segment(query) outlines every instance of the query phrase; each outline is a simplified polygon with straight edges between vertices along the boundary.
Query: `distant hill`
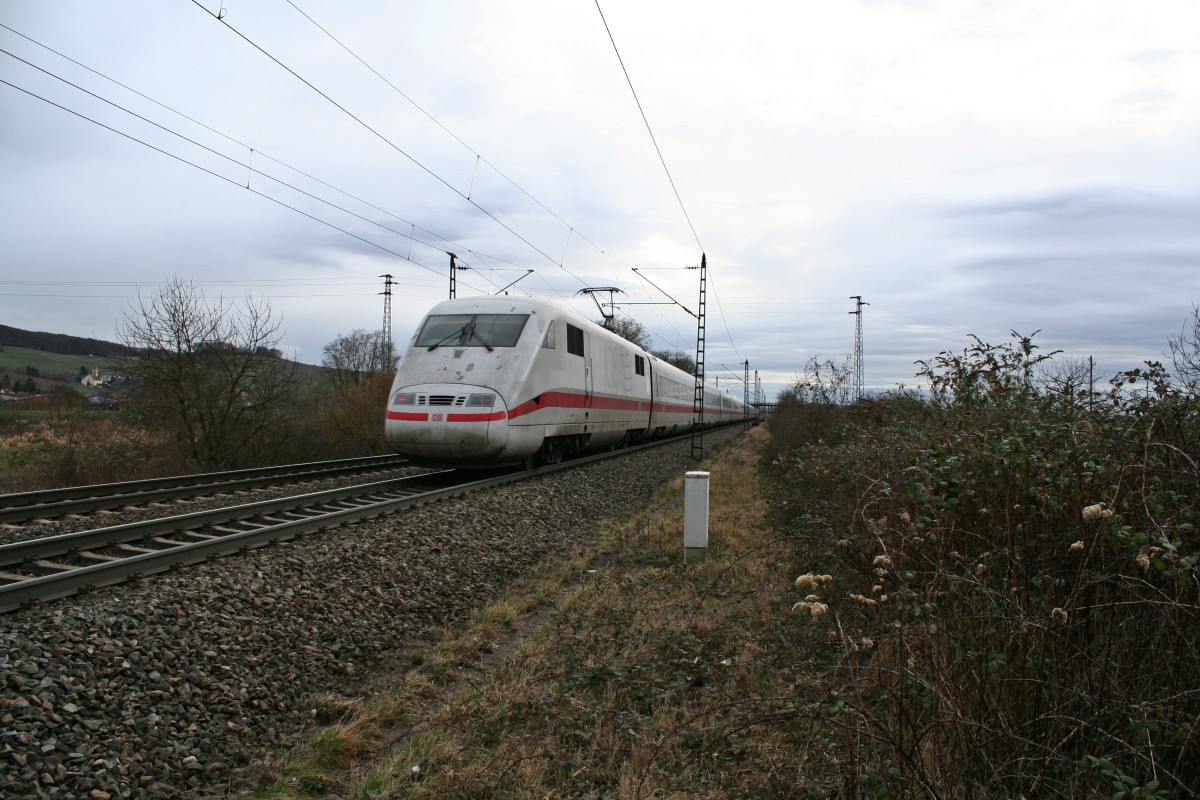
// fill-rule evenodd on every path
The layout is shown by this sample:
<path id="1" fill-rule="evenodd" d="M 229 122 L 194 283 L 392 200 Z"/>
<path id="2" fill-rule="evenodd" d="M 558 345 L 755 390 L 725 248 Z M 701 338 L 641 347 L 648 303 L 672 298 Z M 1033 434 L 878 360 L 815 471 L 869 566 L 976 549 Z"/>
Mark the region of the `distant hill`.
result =
<path id="1" fill-rule="evenodd" d="M 66 383 L 80 391 L 90 391 L 79 386 L 79 377 L 94 370 L 104 374 L 119 374 L 123 372 L 122 358 L 131 351 L 121 344 L 96 339 L 44 332 L 36 332 L 0 325 L 0 388 L 9 388 L 32 379 L 34 388 L 29 390 L 48 391 Z M 326 385 L 328 372 L 326 367 L 297 363 L 300 376 L 309 390 Z"/>
<path id="2" fill-rule="evenodd" d="M 126 354 L 129 349 L 120 344 L 101 340 L 54 333 L 28 331 L 0 324 L 0 345 L 27 348 L 65 355 L 91 356 L 111 358 L 117 358 Z"/>

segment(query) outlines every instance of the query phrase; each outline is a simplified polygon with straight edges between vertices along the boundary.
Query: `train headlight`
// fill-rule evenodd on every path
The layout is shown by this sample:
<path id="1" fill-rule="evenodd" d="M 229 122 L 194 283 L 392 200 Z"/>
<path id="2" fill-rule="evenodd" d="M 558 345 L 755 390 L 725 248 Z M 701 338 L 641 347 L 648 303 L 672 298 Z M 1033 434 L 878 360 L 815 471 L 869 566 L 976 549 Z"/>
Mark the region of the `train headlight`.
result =
<path id="1" fill-rule="evenodd" d="M 469 407 L 493 407 L 495 400 L 495 395 L 490 393 L 472 394 L 468 396 L 466 404 Z"/>
<path id="2" fill-rule="evenodd" d="M 412 393 L 397 392 L 392 399 L 392 405 L 399 406 L 411 406 L 416 404 L 416 395 Z"/>

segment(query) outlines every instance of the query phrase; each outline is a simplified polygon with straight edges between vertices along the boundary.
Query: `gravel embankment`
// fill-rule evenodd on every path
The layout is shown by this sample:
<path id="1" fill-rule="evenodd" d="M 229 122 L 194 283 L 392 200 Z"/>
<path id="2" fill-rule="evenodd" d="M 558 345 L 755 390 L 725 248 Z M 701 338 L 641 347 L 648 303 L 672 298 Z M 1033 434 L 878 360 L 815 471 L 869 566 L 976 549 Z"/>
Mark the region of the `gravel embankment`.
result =
<path id="1" fill-rule="evenodd" d="M 297 741 L 309 721 L 313 698 L 326 692 L 353 696 L 370 676 L 406 668 L 412 647 L 428 642 L 448 624 L 463 619 L 540 560 L 591 537 L 599 521 L 637 509 L 653 488 L 689 469 L 686 441 L 634 456 L 572 470 L 350 526 L 203 565 L 0 617 L 0 797 L 216 797 L 239 785 L 239 767 L 269 751 L 284 750 Z M 741 433 L 739 427 L 706 435 L 706 448 Z"/>

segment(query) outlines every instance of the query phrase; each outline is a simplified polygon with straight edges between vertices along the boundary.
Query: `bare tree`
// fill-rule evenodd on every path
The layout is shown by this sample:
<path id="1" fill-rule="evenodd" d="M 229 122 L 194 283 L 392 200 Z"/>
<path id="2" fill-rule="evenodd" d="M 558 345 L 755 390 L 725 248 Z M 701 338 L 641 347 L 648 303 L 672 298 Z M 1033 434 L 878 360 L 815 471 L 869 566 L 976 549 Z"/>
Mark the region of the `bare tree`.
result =
<path id="1" fill-rule="evenodd" d="M 389 373 L 373 372 L 359 383 L 347 386 L 336 393 L 329 403 L 323 418 L 336 441 L 339 455 L 347 457 L 377 454 L 387 452 L 387 444 L 384 438 L 384 410 L 387 405 L 393 376 Z"/>
<path id="2" fill-rule="evenodd" d="M 1038 381 L 1044 388 L 1046 392 L 1059 395 L 1072 402 L 1085 406 L 1090 402 L 1094 392 L 1092 367 L 1088 359 L 1068 356 L 1062 356 L 1038 365 Z"/>
<path id="3" fill-rule="evenodd" d="M 1169 347 L 1173 366 L 1177 377 L 1187 393 L 1194 397 L 1200 394 L 1200 306 L 1194 306 L 1191 320 L 1185 323 L 1179 335 L 1169 338 Z"/>
<path id="4" fill-rule="evenodd" d="M 132 382 L 134 407 L 147 423 L 164 428 L 184 445 L 195 465 L 205 468 L 223 468 L 267 461 L 279 451 L 290 433 L 290 404 L 297 382 L 296 363 L 282 358 L 277 347 L 281 329 L 268 304 L 248 296 L 238 305 L 221 297 L 212 302 L 194 285 L 175 278 L 150 299 L 139 297 L 136 306 L 125 309 L 117 335 L 132 352 L 127 369 Z"/>
<path id="5" fill-rule="evenodd" d="M 651 350 L 649 346 L 651 334 L 643 324 L 629 317 L 615 317 L 607 322 L 598 322 L 608 329 L 663 361 L 676 367 L 690 374 L 695 374 L 696 364 L 693 358 L 685 352 L 677 350 Z"/>
<path id="6" fill-rule="evenodd" d="M 340 334 L 323 348 L 322 365 L 330 370 L 330 378 L 337 392 L 364 383 L 374 374 L 382 372 L 390 373 L 394 368 L 396 354 L 384 352 L 388 347 L 382 330 L 368 332 L 363 329 L 355 329 L 349 334 Z"/>
<path id="7" fill-rule="evenodd" d="M 696 370 L 696 364 L 693 358 L 685 352 L 677 350 L 652 350 L 652 355 L 669 364 L 676 367 L 689 374 L 695 375 Z"/>
<path id="8" fill-rule="evenodd" d="M 848 356 L 840 366 L 829 360 L 821 361 L 819 357 L 811 357 L 802 372 L 797 375 L 791 386 L 781 392 L 781 399 L 785 396 L 798 404 L 821 405 L 846 405 L 851 400 L 851 369 Z"/>
<path id="9" fill-rule="evenodd" d="M 623 316 L 619 317 L 614 317 L 609 320 L 597 322 L 601 325 L 644 350 L 648 350 L 650 334 L 647 328 L 641 323 L 630 317 Z"/>

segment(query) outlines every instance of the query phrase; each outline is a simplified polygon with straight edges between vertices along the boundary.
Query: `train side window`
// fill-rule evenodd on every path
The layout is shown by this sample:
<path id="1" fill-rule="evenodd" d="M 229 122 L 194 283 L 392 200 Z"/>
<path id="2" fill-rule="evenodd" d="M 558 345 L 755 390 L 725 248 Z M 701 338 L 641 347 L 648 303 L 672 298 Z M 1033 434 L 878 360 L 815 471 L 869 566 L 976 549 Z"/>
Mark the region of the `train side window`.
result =
<path id="1" fill-rule="evenodd" d="M 635 373 L 638 375 L 645 375 L 645 361 L 643 357 L 638 355 L 634 355 Z"/>
<path id="2" fill-rule="evenodd" d="M 582 329 L 576 327 L 567 323 L 567 349 L 568 353 L 579 356 L 584 356 L 584 335 Z"/>
<path id="3" fill-rule="evenodd" d="M 548 326 L 541 347 L 547 349 L 556 349 L 555 334 L 555 326 L 552 320 Z"/>

